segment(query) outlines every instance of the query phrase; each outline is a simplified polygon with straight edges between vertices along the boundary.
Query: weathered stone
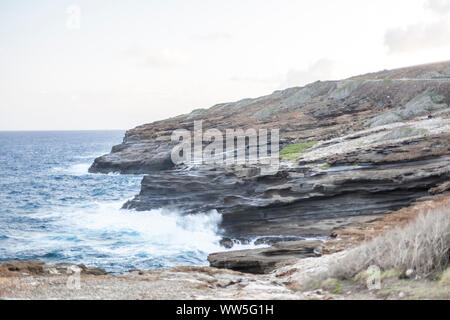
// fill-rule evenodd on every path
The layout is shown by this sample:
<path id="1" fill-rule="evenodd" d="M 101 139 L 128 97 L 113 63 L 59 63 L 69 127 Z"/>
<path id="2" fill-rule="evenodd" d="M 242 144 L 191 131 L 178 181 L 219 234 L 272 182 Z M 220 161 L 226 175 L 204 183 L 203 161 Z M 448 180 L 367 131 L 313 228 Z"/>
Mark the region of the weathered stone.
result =
<path id="1" fill-rule="evenodd" d="M 442 192 L 450 191 L 450 181 L 447 181 L 433 188 L 429 189 L 429 193 L 434 195 L 435 194 L 444 193 Z"/>
<path id="2" fill-rule="evenodd" d="M 310 241 L 303 240 L 299 241 L 281 242 L 275 244 L 268 248 L 248 250 L 239 250 L 209 254 L 208 259 L 212 267 L 224 268 L 247 273 L 253 273 L 257 274 L 268 273 L 277 267 L 291 263 L 295 263 L 296 260 L 307 257 L 315 257 L 321 255 L 321 241 Z"/>
<path id="3" fill-rule="evenodd" d="M 0 263 L 0 275 L 19 274 L 25 273 L 33 275 L 34 274 L 42 274 L 43 270 L 44 262 L 37 260 L 20 261 L 18 260 L 5 261 L 7 262 Z"/>
<path id="4" fill-rule="evenodd" d="M 0 275 L 18 275 L 24 273 L 30 275 L 42 275 L 46 274 L 50 275 L 65 274 L 71 274 L 79 270 L 81 274 L 100 275 L 104 275 L 108 273 L 104 270 L 96 267 L 87 267 L 83 264 L 75 265 L 77 264 L 63 263 L 53 264 L 49 263 L 47 264 L 39 260 L 26 260 L 22 261 L 16 260 L 13 260 L 1 263 L 0 264 Z"/>

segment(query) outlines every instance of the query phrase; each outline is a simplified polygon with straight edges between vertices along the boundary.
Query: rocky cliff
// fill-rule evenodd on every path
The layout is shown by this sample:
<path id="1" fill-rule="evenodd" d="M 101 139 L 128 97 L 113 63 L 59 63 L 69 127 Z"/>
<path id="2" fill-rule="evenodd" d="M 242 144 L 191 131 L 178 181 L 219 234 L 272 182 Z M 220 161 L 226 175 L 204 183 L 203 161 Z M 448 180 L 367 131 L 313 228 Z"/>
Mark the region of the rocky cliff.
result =
<path id="1" fill-rule="evenodd" d="M 172 207 L 186 213 L 195 213 L 217 209 L 223 216 L 222 226 L 224 238 L 246 239 L 260 237 L 271 243 L 281 236 L 295 240 L 308 236 L 329 236 L 332 230 L 362 217 L 369 218 L 388 213 L 423 199 L 427 199 L 450 189 L 450 62 L 439 63 L 368 74 L 339 81 L 319 81 L 306 86 L 286 89 L 262 97 L 215 105 L 208 109 L 198 109 L 188 114 L 140 126 L 128 131 L 121 145 L 113 147 L 111 153 L 97 158 L 91 167 L 89 172 L 104 173 L 112 172 L 145 174 L 140 193 L 123 207 L 141 210 L 163 207 Z M 173 164 L 169 156 L 173 145 L 169 139 L 174 129 L 193 129 L 194 120 L 203 120 L 203 129 L 216 128 L 220 130 L 239 128 L 243 129 L 280 128 L 281 162 L 280 170 L 273 174 L 262 174 L 257 165 L 212 167 L 206 165 L 193 168 Z"/>

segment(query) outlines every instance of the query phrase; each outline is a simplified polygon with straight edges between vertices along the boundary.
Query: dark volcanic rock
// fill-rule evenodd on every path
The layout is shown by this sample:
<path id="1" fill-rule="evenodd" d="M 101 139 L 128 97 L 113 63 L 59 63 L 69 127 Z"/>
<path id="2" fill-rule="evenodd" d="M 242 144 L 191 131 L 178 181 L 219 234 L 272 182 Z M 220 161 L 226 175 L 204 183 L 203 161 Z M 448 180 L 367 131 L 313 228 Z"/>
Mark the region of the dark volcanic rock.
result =
<path id="1" fill-rule="evenodd" d="M 218 210 L 223 218 L 221 225 L 225 236 L 236 238 L 250 238 L 258 236 L 285 235 L 283 236 L 328 235 L 331 229 L 346 224 L 359 217 L 367 217 L 385 214 L 411 204 L 415 200 L 428 194 L 428 190 L 450 179 L 450 151 L 446 157 L 408 162 L 380 164 L 362 167 L 356 166 L 336 166 L 326 170 L 317 170 L 306 167 L 285 167 L 276 174 L 266 176 L 258 174 L 250 177 L 241 177 L 237 173 L 217 168 L 213 170 L 201 169 L 190 171 L 169 171 L 151 174 L 144 177 L 140 194 L 125 204 L 125 208 L 131 208 L 144 211 L 154 208 L 171 208 L 189 214 Z"/>
<path id="2" fill-rule="evenodd" d="M 123 207 L 143 211 L 156 208 L 174 209 L 188 215 L 216 210 L 222 214 L 221 231 L 229 240 L 222 243 L 230 248 L 234 239 L 248 240 L 260 237 L 280 236 L 285 237 L 320 236 L 329 235 L 332 229 L 352 222 L 362 217 L 372 217 L 392 212 L 427 196 L 447 191 L 450 179 L 450 93 L 449 62 L 381 72 L 339 81 L 316 82 L 306 86 L 287 89 L 254 99 L 246 99 L 232 103 L 219 104 L 207 109 L 137 127 L 127 132 L 122 144 L 114 147 L 110 154 L 97 158 L 89 172 L 117 172 L 146 174 L 142 180 L 140 193 Z M 230 129 L 280 129 L 281 147 L 300 142 L 316 142 L 313 146 L 283 161 L 277 174 L 262 174 L 259 166 L 174 166 L 169 157 L 173 145 L 169 140 L 174 129 L 192 130 L 194 120 L 203 120 L 203 130 L 214 128 L 221 130 Z M 255 269 L 267 268 L 254 265 Z"/>
<path id="3" fill-rule="evenodd" d="M 145 172 L 164 170 L 171 169 L 174 165 L 170 157 L 170 151 L 171 147 L 168 143 L 164 144 L 154 143 L 135 143 L 131 142 L 116 146 L 112 148 L 111 154 L 105 155 L 96 159 L 89 169 L 89 172 L 105 173 L 114 172 L 118 172 L 126 174 L 139 174 Z"/>
<path id="4" fill-rule="evenodd" d="M 268 248 L 245 250 L 230 251 L 210 254 L 207 259 L 212 267 L 223 268 L 229 269 L 242 272 L 258 274 L 268 273 L 272 271 L 277 267 L 292 263 L 301 258 L 320 256 L 322 251 L 321 246 L 323 242 L 317 241 L 307 241 L 303 240 L 301 241 L 279 242 Z"/>

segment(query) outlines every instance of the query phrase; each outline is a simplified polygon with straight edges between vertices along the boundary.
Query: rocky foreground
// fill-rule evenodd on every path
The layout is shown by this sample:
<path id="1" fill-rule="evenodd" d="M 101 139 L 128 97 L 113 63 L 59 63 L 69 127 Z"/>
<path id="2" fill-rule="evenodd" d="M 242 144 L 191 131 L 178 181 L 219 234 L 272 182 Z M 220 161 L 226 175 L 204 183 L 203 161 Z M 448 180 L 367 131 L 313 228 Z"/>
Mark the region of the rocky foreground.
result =
<path id="1" fill-rule="evenodd" d="M 420 214 L 441 208 L 450 208 L 450 193 L 369 221 L 360 221 L 334 231 L 333 237 L 319 244 L 323 255 L 317 254 L 308 258 L 296 259 L 272 269 L 270 273 L 262 274 L 253 274 L 209 267 L 180 267 L 158 270 L 134 270 L 122 275 L 111 275 L 98 268 L 67 264 L 46 264 L 40 261 L 11 261 L 0 264 L 0 299 L 450 299 L 450 269 L 432 278 L 423 278 L 418 275 L 400 270 L 387 270 L 380 274 L 381 284 L 379 289 L 368 289 L 365 278 L 340 279 L 327 276 L 332 268 L 350 253 L 351 248 L 358 248 L 363 242 L 377 237 L 393 229 L 407 225 L 416 219 Z M 74 286 L 74 267 L 79 271 L 78 286 Z M 290 250 L 294 250 L 296 242 L 288 242 Z M 278 251 L 283 246 L 274 246 Z M 248 260 L 250 255 L 244 255 Z"/>

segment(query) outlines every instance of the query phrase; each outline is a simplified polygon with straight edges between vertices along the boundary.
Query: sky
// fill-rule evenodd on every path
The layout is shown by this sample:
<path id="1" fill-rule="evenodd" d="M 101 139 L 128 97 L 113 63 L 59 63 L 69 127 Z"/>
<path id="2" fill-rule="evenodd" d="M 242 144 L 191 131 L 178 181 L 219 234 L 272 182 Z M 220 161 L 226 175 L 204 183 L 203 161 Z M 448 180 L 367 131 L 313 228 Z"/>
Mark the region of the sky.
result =
<path id="1" fill-rule="evenodd" d="M 216 104 L 265 95 L 277 90 L 321 80 L 333 80 L 370 72 L 431 62 L 450 60 L 450 0 L 384 0 L 372 1 L 350 0 L 311 0 L 307 1 L 281 0 L 191 0 L 187 1 L 175 0 L 72 0 L 1 0 L 0 5 L 0 130 L 57 130 L 128 129 L 138 125 L 186 113 L 198 108 L 206 108 Z"/>

